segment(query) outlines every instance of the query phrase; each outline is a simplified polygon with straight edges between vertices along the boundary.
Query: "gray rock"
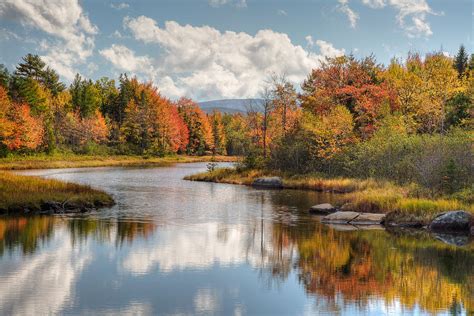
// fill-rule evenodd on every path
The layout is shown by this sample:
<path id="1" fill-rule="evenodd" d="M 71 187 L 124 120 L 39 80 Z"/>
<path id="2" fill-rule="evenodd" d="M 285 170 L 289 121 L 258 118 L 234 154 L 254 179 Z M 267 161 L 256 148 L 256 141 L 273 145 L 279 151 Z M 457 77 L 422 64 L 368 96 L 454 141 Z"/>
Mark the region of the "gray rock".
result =
<path id="1" fill-rule="evenodd" d="M 361 214 L 350 222 L 350 223 L 356 225 L 377 225 L 383 223 L 386 214 L 368 213 L 359 213 Z"/>
<path id="2" fill-rule="evenodd" d="M 332 205 L 328 203 L 322 203 L 324 204 L 320 204 L 312 206 L 309 211 L 311 214 L 318 215 L 327 215 L 336 211 L 336 208 Z"/>
<path id="3" fill-rule="evenodd" d="M 340 224 L 363 225 L 378 225 L 382 223 L 386 215 L 386 214 L 365 213 L 361 213 L 348 211 L 340 211 L 328 215 L 323 218 L 321 222 L 330 223 Z"/>
<path id="4" fill-rule="evenodd" d="M 471 224 L 474 220 L 472 214 L 464 211 L 458 210 L 460 211 L 452 211 L 444 213 L 437 215 L 428 228 L 433 231 L 441 231 L 464 232 L 469 232 Z"/>
<path id="5" fill-rule="evenodd" d="M 322 220 L 322 222 L 328 223 L 339 224 L 347 224 L 360 215 L 360 213 L 354 212 L 336 212 L 325 216 Z"/>
<path id="6" fill-rule="evenodd" d="M 260 177 L 262 178 L 258 178 L 253 181 L 252 186 L 258 187 L 271 188 L 281 188 L 283 187 L 283 183 L 281 178 L 279 177 Z"/>

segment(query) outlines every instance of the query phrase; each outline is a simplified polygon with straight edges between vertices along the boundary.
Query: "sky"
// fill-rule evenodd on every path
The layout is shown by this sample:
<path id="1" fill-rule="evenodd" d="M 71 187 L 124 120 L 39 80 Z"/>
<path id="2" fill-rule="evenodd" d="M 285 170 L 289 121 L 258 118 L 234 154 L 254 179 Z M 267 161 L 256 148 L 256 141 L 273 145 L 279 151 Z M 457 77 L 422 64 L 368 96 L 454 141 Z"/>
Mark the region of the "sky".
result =
<path id="1" fill-rule="evenodd" d="M 57 71 L 65 82 L 71 82 L 76 73 L 94 80 L 104 76 L 116 79 L 122 72 L 137 76 L 141 80 L 152 80 L 162 94 L 172 99 L 186 96 L 201 101 L 228 98 L 242 98 L 257 97 L 265 81 L 273 74 L 283 75 L 298 86 L 313 68 L 319 67 L 325 58 L 353 53 L 357 58 L 374 54 L 379 62 L 387 65 L 393 57 L 403 59 L 409 51 L 424 54 L 438 50 L 454 56 L 462 43 L 469 52 L 474 52 L 473 28 L 474 14 L 472 0 L 153 0 L 0 0 L 0 62 L 12 71 L 24 55 L 31 53 L 40 55 L 46 63 Z"/>

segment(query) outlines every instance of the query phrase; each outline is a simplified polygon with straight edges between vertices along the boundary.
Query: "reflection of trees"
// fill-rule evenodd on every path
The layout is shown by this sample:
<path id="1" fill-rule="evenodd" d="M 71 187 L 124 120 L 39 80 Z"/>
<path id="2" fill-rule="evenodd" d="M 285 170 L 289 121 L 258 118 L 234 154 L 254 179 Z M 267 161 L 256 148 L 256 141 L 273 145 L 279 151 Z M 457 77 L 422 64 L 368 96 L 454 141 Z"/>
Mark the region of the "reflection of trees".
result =
<path id="1" fill-rule="evenodd" d="M 356 301 L 364 307 L 375 297 L 382 298 L 388 303 L 398 300 L 407 308 L 412 308 L 417 305 L 427 311 L 434 313 L 441 310 L 459 310 L 462 303 L 467 310 L 473 310 L 474 306 L 474 247 L 457 248 L 437 242 L 424 233 L 417 236 L 395 236 L 382 231 L 337 232 L 331 228 L 315 224 L 310 235 L 306 229 L 299 234 L 300 227 L 288 225 L 284 226 L 275 224 L 273 238 L 277 244 L 281 240 L 282 230 L 286 230 L 289 238 L 288 245 L 296 243 L 299 255 L 296 265 L 299 277 L 307 292 L 327 299 L 326 305 L 337 311 L 337 300 L 342 296 L 345 301 Z"/>
<path id="2" fill-rule="evenodd" d="M 54 217 L 14 217 L 12 218 L 0 218 L 0 256 L 2 256 L 5 251 L 13 251 L 16 249 L 20 249 L 24 254 L 33 253 L 37 248 L 41 242 L 50 239 L 53 231 Z"/>
<path id="3" fill-rule="evenodd" d="M 85 241 L 90 238 L 100 242 L 106 242 L 115 241 L 116 245 L 119 246 L 126 242 L 130 243 L 137 238 L 147 238 L 151 236 L 156 229 L 156 224 L 152 222 L 147 222 L 143 221 L 139 222 L 112 220 L 103 220 L 91 218 L 63 218 L 51 216 L 34 216 L 30 217 L 24 217 L 0 218 L 0 257 L 7 251 L 13 251 L 20 248 L 24 254 L 34 253 L 41 243 L 50 239 L 55 229 L 59 225 L 66 225 L 72 235 L 71 240 L 73 244 Z"/>

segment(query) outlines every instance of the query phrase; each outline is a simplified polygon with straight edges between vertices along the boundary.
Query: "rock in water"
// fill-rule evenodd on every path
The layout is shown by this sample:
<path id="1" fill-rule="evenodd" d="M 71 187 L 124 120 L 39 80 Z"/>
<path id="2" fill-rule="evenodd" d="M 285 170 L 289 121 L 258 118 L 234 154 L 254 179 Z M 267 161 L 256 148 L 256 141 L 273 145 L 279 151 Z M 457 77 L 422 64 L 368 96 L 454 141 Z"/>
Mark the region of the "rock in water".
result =
<path id="1" fill-rule="evenodd" d="M 444 213 L 437 215 L 430 225 L 429 228 L 434 231 L 440 231 L 463 232 L 469 232 L 471 224 L 474 220 L 472 214 L 464 211 L 458 210 L 460 211 L 452 211 Z"/>
<path id="2" fill-rule="evenodd" d="M 324 204 L 320 204 L 312 206 L 309 211 L 311 214 L 318 215 L 326 215 L 332 213 L 336 211 L 336 208 L 332 205 L 328 203 L 322 203 Z"/>
<path id="3" fill-rule="evenodd" d="M 283 188 L 283 186 L 282 179 L 279 177 L 260 177 L 262 178 L 258 178 L 253 181 L 252 186 L 258 187 L 271 188 Z"/>
<path id="4" fill-rule="evenodd" d="M 343 224 L 347 224 L 351 222 L 353 220 L 360 215 L 360 213 L 354 212 L 336 212 L 334 213 L 324 217 L 322 220 L 323 222 L 328 223 Z"/>
<path id="5" fill-rule="evenodd" d="M 356 225 L 375 225 L 383 223 L 383 222 L 385 218 L 386 214 L 368 213 L 359 213 L 361 214 L 350 222 L 350 223 Z"/>

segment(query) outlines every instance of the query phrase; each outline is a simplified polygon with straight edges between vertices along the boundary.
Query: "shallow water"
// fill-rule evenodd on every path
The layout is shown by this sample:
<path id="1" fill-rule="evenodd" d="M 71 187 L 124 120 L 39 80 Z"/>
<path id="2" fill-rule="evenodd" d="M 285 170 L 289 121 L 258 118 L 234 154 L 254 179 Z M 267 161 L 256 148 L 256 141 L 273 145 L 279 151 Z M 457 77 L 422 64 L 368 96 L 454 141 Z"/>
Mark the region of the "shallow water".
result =
<path id="1" fill-rule="evenodd" d="M 183 181 L 183 176 L 206 170 L 206 164 L 199 163 L 160 168 L 103 168 L 26 171 L 22 173 L 88 184 L 111 193 L 118 204 L 113 208 L 81 216 L 51 216 L 20 218 L 0 218 L 0 314 L 163 314 L 285 315 L 342 314 L 354 315 L 411 314 L 464 314 L 474 311 L 474 247 L 472 242 L 460 247 L 449 245 L 424 232 L 388 232 L 384 230 L 349 230 L 345 227 L 327 227 L 306 212 L 314 204 L 331 201 L 337 197 L 320 193 L 294 190 L 259 190 L 243 186 Z"/>

